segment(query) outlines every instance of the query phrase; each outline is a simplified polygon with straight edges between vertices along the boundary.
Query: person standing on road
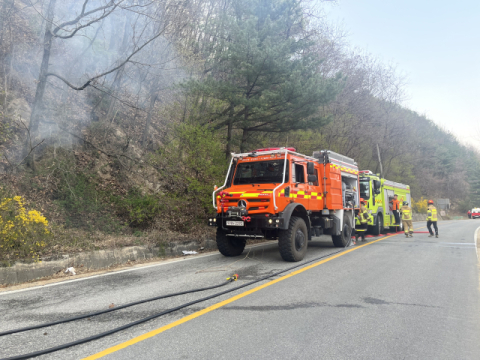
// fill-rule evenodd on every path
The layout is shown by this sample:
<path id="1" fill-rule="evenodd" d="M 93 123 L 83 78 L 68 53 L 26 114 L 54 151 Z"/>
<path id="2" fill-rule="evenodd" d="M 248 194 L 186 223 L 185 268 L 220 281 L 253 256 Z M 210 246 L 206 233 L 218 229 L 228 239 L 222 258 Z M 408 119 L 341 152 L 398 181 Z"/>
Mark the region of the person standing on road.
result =
<path id="1" fill-rule="evenodd" d="M 427 227 L 430 234 L 429 237 L 433 237 L 434 235 L 434 234 L 431 228 L 433 224 L 434 230 L 435 228 L 435 237 L 438 238 L 437 216 L 437 210 L 435 206 L 432 204 L 434 204 L 433 200 L 428 200 L 427 219 Z"/>
<path id="2" fill-rule="evenodd" d="M 403 225 L 404 227 L 405 235 L 408 239 L 408 237 L 413 237 L 413 232 L 412 215 L 412 211 L 410 207 L 408 206 L 408 202 L 404 201 L 401 209 Z"/>
<path id="3" fill-rule="evenodd" d="M 468 219 L 471 219 L 471 212 L 472 211 L 468 210 L 467 215 L 468 215 Z"/>
<path id="4" fill-rule="evenodd" d="M 395 225 L 400 225 L 400 221 L 399 212 L 400 202 L 398 199 L 398 198 L 397 194 L 394 194 L 394 198 L 389 202 L 392 204 L 392 211 L 394 215 L 395 221 Z"/>
<path id="5" fill-rule="evenodd" d="M 365 232 L 367 231 L 368 227 L 368 223 L 370 216 L 368 210 L 365 205 L 366 205 L 366 201 L 362 198 L 360 198 L 360 208 L 359 212 L 357 216 L 358 221 L 355 227 L 355 238 L 357 242 L 359 237 L 361 237 L 362 241 L 365 241 Z"/>

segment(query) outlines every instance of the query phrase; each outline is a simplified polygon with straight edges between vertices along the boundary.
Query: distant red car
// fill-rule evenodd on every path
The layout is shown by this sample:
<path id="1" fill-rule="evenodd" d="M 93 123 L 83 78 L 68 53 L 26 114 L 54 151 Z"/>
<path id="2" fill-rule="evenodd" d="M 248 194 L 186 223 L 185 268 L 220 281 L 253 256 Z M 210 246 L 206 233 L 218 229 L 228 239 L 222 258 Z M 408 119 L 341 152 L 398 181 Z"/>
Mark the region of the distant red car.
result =
<path id="1" fill-rule="evenodd" d="M 472 219 L 479 218 L 480 218 L 480 208 L 474 208 L 476 209 L 472 209 L 471 213 L 471 217 Z"/>

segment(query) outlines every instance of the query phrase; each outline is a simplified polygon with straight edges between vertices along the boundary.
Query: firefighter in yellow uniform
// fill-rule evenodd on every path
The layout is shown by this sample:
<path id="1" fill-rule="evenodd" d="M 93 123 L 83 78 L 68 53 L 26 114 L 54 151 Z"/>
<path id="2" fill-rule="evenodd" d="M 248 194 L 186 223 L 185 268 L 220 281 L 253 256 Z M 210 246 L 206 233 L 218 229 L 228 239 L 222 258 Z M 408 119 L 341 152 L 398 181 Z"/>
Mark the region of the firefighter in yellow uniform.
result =
<path id="1" fill-rule="evenodd" d="M 368 228 L 368 225 L 373 225 L 373 217 L 368 211 L 368 210 L 365 205 L 366 205 L 366 201 L 362 198 L 360 198 L 360 208 L 356 218 L 355 234 L 355 238 L 357 242 L 359 237 L 361 237 L 362 241 L 365 241 L 365 234 Z"/>
<path id="2" fill-rule="evenodd" d="M 412 211 L 410 207 L 408 206 L 408 202 L 404 201 L 402 206 L 400 210 L 402 215 L 402 220 L 404 228 L 405 235 L 408 239 L 408 237 L 413 237 L 413 232 L 412 215 Z"/>
<path id="3" fill-rule="evenodd" d="M 433 200 L 428 200 L 427 219 L 427 227 L 430 234 L 429 237 L 433 237 L 434 235 L 433 231 L 432 231 L 431 227 L 433 224 L 433 226 L 435 230 L 435 237 L 438 238 L 437 216 L 437 210 L 434 204 Z"/>

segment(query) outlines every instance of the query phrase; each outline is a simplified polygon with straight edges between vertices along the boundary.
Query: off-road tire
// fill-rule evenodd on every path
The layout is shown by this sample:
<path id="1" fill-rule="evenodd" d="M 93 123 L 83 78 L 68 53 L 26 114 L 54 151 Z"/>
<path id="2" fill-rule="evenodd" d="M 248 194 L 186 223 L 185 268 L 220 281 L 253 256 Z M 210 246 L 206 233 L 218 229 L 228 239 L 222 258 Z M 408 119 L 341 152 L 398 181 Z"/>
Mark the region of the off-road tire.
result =
<path id="1" fill-rule="evenodd" d="M 225 232 L 221 228 L 217 228 L 216 237 L 216 241 L 218 249 L 222 255 L 229 257 L 239 256 L 243 253 L 246 243 L 246 239 L 238 238 L 227 236 Z"/>
<path id="2" fill-rule="evenodd" d="M 342 230 L 340 235 L 332 235 L 332 240 L 335 247 L 346 247 L 351 241 L 352 226 L 351 223 L 352 223 L 350 214 L 344 214 Z"/>
<path id="3" fill-rule="evenodd" d="M 303 259 L 306 253 L 308 245 L 308 230 L 305 221 L 301 218 L 292 216 L 290 220 L 288 230 L 279 230 L 279 239 L 278 237 L 279 250 L 282 258 L 286 261 L 297 262 Z"/>
<path id="4" fill-rule="evenodd" d="M 377 236 L 381 234 L 383 231 L 383 216 L 380 212 L 377 216 L 377 220 L 375 225 L 372 228 L 372 234 Z"/>

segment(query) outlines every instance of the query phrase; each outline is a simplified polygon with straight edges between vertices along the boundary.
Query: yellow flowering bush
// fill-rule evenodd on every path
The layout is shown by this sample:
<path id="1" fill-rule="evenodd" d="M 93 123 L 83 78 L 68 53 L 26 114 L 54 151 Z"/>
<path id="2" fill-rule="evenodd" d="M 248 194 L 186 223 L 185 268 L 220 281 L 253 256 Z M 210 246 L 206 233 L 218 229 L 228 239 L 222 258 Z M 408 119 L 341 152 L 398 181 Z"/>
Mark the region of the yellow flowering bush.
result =
<path id="1" fill-rule="evenodd" d="M 426 199 L 422 196 L 416 203 L 413 199 L 412 202 L 412 209 L 416 212 L 422 214 L 426 214 L 427 212 L 428 205 L 427 203 L 427 199 Z"/>
<path id="2" fill-rule="evenodd" d="M 34 261 L 39 261 L 39 252 L 47 246 L 46 242 L 51 235 L 49 228 L 48 220 L 39 212 L 35 210 L 26 211 L 24 199 L 20 196 L 15 196 L 11 198 L 5 198 L 0 201 L 0 260 L 30 259 Z"/>

